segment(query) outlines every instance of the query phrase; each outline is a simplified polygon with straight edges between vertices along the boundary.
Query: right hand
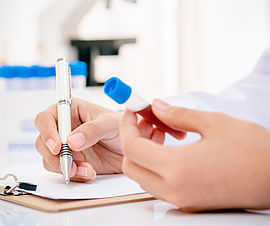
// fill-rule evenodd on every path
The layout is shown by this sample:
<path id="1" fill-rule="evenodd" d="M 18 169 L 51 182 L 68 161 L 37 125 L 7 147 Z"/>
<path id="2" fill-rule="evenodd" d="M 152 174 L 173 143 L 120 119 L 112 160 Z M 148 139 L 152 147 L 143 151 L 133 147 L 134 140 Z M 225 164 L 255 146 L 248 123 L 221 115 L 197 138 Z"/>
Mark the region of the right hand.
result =
<path id="1" fill-rule="evenodd" d="M 84 182 L 94 180 L 97 174 L 107 174 L 122 173 L 122 156 L 119 132 L 119 124 L 122 113 L 110 110 L 78 98 L 73 98 L 71 108 L 71 121 L 72 131 L 67 140 L 69 146 L 73 151 L 73 162 L 71 172 L 71 181 Z M 46 170 L 62 174 L 58 155 L 61 147 L 61 143 L 57 128 L 57 105 L 55 104 L 44 111 L 39 113 L 35 120 L 35 124 L 40 133 L 36 141 L 36 148 L 43 158 L 43 165 Z M 152 140 L 158 143 L 163 143 L 165 138 L 164 133 L 147 122 L 143 118 L 140 122 L 139 127 L 142 136 Z"/>
<path id="2" fill-rule="evenodd" d="M 97 174 L 104 174 L 121 173 L 122 155 L 120 149 L 119 126 L 119 121 L 122 113 L 110 110 L 78 98 L 73 98 L 71 108 L 71 121 L 72 131 L 67 140 L 69 146 L 73 151 L 73 160 L 71 172 L 71 180 L 81 182 L 94 180 Z M 43 164 L 46 169 L 53 172 L 61 173 L 61 170 L 58 155 L 61 147 L 61 143 L 57 128 L 57 105 L 55 104 L 44 111 L 39 113 L 35 120 L 35 124 L 40 133 L 40 134 L 36 140 L 36 148 L 43 158 Z"/>

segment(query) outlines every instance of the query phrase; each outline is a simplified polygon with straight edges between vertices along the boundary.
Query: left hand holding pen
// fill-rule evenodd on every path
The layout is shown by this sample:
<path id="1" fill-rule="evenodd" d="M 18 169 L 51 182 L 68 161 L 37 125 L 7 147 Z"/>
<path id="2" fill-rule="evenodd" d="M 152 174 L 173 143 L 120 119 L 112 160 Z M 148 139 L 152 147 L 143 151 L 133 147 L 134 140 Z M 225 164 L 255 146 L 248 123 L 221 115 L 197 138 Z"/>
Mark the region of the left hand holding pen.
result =
<path id="1" fill-rule="evenodd" d="M 171 106 L 160 100 L 153 100 L 153 111 L 158 118 L 170 127 L 199 133 L 202 137 L 200 141 L 193 144 L 182 146 L 161 146 L 160 142 L 162 135 L 155 135 L 156 139 L 147 139 L 138 125 L 136 114 L 126 110 L 121 122 L 120 130 L 122 147 L 124 157 L 122 169 L 125 174 L 139 183 L 143 189 L 161 199 L 174 204 L 187 211 L 195 211 L 230 208 L 242 208 L 259 209 L 270 208 L 270 198 L 269 194 L 270 186 L 270 131 L 263 127 L 251 122 L 238 119 L 221 113 L 200 111 Z M 155 134 L 162 133 L 155 128 Z"/>

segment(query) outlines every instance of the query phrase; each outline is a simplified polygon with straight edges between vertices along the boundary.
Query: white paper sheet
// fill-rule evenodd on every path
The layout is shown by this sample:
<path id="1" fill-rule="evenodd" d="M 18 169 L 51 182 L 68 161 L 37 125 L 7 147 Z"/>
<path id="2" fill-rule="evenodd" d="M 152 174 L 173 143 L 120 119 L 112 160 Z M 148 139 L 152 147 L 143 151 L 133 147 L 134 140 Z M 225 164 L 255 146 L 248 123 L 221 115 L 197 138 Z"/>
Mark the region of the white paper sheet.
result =
<path id="1" fill-rule="evenodd" d="M 31 193 L 40 196 L 55 199 L 85 199 L 100 198 L 113 197 L 133 194 L 144 193 L 144 192 L 137 183 L 122 174 L 108 175 L 103 175 L 97 176 L 96 180 L 91 182 L 85 183 L 70 182 L 67 186 L 64 182 L 62 175 L 57 174 L 48 172 L 40 165 L 29 165 L 23 167 L 13 168 L 2 171 L 1 169 L 0 173 L 1 173 L 0 177 L 7 173 L 13 173 L 18 177 L 19 181 L 28 182 L 32 183 L 37 184 L 37 191 Z"/>

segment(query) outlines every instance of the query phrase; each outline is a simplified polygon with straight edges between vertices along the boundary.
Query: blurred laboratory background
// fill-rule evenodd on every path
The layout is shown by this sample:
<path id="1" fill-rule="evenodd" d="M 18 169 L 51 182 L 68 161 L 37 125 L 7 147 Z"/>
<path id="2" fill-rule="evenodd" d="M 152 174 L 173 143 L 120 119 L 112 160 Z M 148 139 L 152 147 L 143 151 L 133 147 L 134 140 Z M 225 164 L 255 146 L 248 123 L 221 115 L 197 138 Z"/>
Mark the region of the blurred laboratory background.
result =
<path id="1" fill-rule="evenodd" d="M 133 86 L 140 95 L 149 100 L 158 97 L 164 97 L 191 91 L 203 91 L 213 93 L 219 93 L 231 84 L 249 74 L 254 67 L 261 54 L 269 46 L 270 38 L 270 0 L 88 0 L 0 0 L 0 77 L 1 107 L 0 116 L 6 120 L 2 123 L 2 128 L 9 128 L 9 132 L 4 129 L 0 130 L 1 139 L 10 139 L 2 149 L 11 149 L 22 148 L 24 143 L 26 149 L 33 146 L 33 135 L 27 137 L 27 133 L 37 134 L 33 126 L 33 119 L 35 114 L 55 100 L 54 96 L 47 98 L 44 89 L 49 89 L 53 87 L 55 74 L 53 66 L 57 58 L 67 56 L 71 63 L 72 75 L 74 79 L 74 88 L 85 88 L 89 90 L 102 89 L 102 85 L 110 76 L 117 76 Z M 93 94 L 93 100 L 100 100 Z M 87 94 L 78 94 L 84 98 Z M 16 141 L 10 138 L 16 136 Z"/>
<path id="2" fill-rule="evenodd" d="M 93 83 L 101 83 L 112 75 L 118 76 L 133 84 L 140 93 L 148 98 L 166 96 L 193 90 L 201 90 L 216 93 L 221 91 L 231 83 L 240 79 L 251 71 L 259 57 L 269 44 L 270 36 L 270 0 L 120 0 L 0 0 L 0 64 L 29 65 L 39 64 L 52 65 L 58 56 L 68 56 L 70 60 L 90 60 L 87 64 L 93 67 L 90 71 Z"/>

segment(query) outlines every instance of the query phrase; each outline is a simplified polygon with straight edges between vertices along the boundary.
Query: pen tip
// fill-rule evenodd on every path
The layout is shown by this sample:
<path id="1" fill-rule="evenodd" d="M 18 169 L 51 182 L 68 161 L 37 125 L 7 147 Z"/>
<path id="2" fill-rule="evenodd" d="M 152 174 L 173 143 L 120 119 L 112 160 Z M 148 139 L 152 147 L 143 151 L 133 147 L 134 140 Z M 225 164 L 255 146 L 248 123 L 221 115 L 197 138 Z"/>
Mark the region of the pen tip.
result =
<path id="1" fill-rule="evenodd" d="M 65 183 L 68 184 L 69 184 L 69 180 L 65 180 Z"/>

